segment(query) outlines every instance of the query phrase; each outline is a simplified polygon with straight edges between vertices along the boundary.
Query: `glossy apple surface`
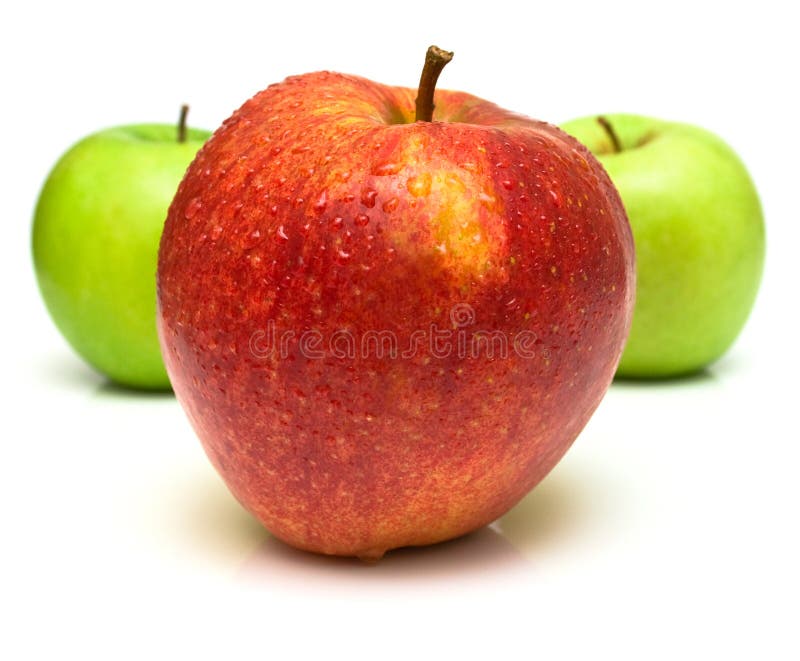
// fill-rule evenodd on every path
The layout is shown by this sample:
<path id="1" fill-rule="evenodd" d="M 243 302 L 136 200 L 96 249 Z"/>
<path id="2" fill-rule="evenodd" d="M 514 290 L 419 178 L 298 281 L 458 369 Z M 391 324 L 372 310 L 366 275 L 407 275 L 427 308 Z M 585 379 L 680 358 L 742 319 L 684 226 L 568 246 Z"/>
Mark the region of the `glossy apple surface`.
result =
<path id="1" fill-rule="evenodd" d="M 634 290 L 633 240 L 620 199 L 604 171 L 585 148 L 554 126 L 519 116 L 465 93 L 437 91 L 434 122 L 413 122 L 416 90 L 389 87 L 352 76 L 323 72 L 290 78 L 254 96 L 217 130 L 190 167 L 171 206 L 161 243 L 158 274 L 159 331 L 172 384 L 211 460 L 235 496 L 278 537 L 301 549 L 373 559 L 396 547 L 427 544 L 455 537 L 491 522 L 515 504 L 558 462 L 597 407 L 613 376 L 629 326 Z"/>
<path id="2" fill-rule="evenodd" d="M 170 386 L 160 353 L 155 322 L 155 275 L 158 245 L 168 207 L 186 168 L 209 133 L 190 129 L 186 140 L 178 143 L 175 125 L 135 125 L 104 130 L 82 140 L 65 153 L 48 176 L 37 203 L 33 227 L 33 258 L 40 290 L 53 321 L 76 352 L 100 372 L 122 385 L 148 389 L 166 389 Z"/>
<path id="3" fill-rule="evenodd" d="M 605 115 L 622 148 L 616 153 L 610 136 L 594 116 L 566 123 L 562 128 L 586 144 L 603 164 L 620 192 L 634 232 L 637 257 L 637 293 L 631 333 L 618 370 L 620 376 L 654 378 L 678 376 L 699 370 L 723 355 L 740 333 L 753 306 L 761 278 L 765 252 L 765 233 L 762 211 L 754 184 L 741 160 L 719 137 L 701 128 L 634 115 Z"/>

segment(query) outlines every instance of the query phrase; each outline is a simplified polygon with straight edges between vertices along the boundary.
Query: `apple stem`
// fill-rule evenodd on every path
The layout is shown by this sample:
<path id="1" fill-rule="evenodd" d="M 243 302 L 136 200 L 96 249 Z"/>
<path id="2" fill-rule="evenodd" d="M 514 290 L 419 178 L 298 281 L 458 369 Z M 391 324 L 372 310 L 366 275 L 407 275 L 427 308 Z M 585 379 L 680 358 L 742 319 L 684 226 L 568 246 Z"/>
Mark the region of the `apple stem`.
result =
<path id="1" fill-rule="evenodd" d="M 180 143 L 185 143 L 187 136 L 187 127 L 186 123 L 189 107 L 186 103 L 181 106 L 179 120 L 177 130 L 177 141 Z"/>
<path id="2" fill-rule="evenodd" d="M 606 117 L 602 116 L 598 116 L 597 121 L 607 134 L 612 144 L 613 153 L 620 153 L 622 150 L 621 144 L 618 135 Z"/>
<path id="3" fill-rule="evenodd" d="M 445 51 L 433 45 L 428 48 L 419 84 L 416 100 L 416 121 L 432 122 L 434 106 L 434 92 L 438 78 L 446 64 L 452 60 L 453 52 Z"/>

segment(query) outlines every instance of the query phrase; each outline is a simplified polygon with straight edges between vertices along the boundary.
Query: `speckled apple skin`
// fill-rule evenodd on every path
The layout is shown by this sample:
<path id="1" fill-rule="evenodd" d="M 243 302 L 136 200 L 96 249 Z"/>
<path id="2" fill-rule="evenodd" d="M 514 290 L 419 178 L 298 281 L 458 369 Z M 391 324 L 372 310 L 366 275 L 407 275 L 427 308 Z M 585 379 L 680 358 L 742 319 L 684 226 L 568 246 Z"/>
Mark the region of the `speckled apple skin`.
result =
<path id="1" fill-rule="evenodd" d="M 437 91 L 434 122 L 413 123 L 415 90 L 385 86 L 353 76 L 322 72 L 290 78 L 253 96 L 220 127 L 191 164 L 171 206 L 160 245 L 158 276 L 158 324 L 163 353 L 172 384 L 210 459 L 236 498 L 276 536 L 296 547 L 322 553 L 377 558 L 391 548 L 435 543 L 472 531 L 505 513 L 550 471 L 586 424 L 611 382 L 630 324 L 634 292 L 634 251 L 630 229 L 620 198 L 601 166 L 584 147 L 556 127 L 514 114 L 462 92 Z M 509 339 L 507 355 L 472 354 L 474 333 L 497 330 Z M 368 331 L 391 331 L 401 353 L 394 358 L 361 347 Z M 451 330 L 452 351 L 419 349 L 419 333 L 430 329 Z M 349 333 L 358 346 L 350 355 L 336 354 L 332 338 L 337 331 Z M 301 351 L 300 336 L 313 329 L 323 341 L 320 352 Z M 267 330 L 296 333 L 270 351 Z M 526 349 L 518 352 L 512 342 L 527 330 Z"/>

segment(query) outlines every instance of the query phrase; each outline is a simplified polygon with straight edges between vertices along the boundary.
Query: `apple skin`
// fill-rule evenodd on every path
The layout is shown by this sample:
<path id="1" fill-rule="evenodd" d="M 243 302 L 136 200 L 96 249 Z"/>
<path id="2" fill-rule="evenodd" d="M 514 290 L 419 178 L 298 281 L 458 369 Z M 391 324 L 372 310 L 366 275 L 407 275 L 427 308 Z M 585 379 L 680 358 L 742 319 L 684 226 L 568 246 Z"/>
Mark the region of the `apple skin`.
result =
<path id="1" fill-rule="evenodd" d="M 51 171 L 40 194 L 34 216 L 32 244 L 33 259 L 40 290 L 53 321 L 76 352 L 100 372 L 121 385 L 145 389 L 168 389 L 170 385 L 161 357 L 155 322 L 155 274 L 159 239 L 170 202 L 187 167 L 210 132 L 189 129 L 185 143 L 178 142 L 176 126 L 145 124 L 107 129 L 84 138 L 66 152 Z"/>
<path id="2" fill-rule="evenodd" d="M 675 377 L 695 372 L 721 357 L 735 341 L 750 314 L 760 284 L 765 254 L 765 227 L 758 195 L 748 172 L 734 151 L 716 135 L 694 126 L 627 114 L 605 114 L 621 144 L 621 151 L 615 154 L 610 136 L 593 116 L 567 122 L 562 128 L 585 144 L 599 159 L 615 183 L 624 202 L 634 234 L 637 257 L 637 293 L 631 333 L 618 370 L 618 376 L 641 378 Z"/>
<path id="3" fill-rule="evenodd" d="M 635 275 L 632 237 L 622 204 L 609 178 L 587 150 L 556 127 L 520 116 L 462 92 L 437 91 L 434 122 L 413 122 L 415 90 L 385 86 L 353 76 L 322 72 L 290 78 L 254 96 L 219 128 L 192 163 L 171 206 L 161 242 L 158 273 L 159 330 L 165 361 L 176 393 L 213 463 L 236 498 L 277 537 L 303 550 L 373 559 L 396 547 L 431 544 L 467 533 L 501 516 L 549 472 L 572 443 L 609 387 L 629 328 Z M 401 352 L 414 345 L 412 336 L 434 325 L 470 333 L 486 329 L 512 337 L 526 329 L 537 337 L 534 358 L 511 349 L 505 358 L 425 350 L 397 358 L 359 349 L 350 356 L 335 353 L 332 336 L 343 328 L 361 345 L 368 331 L 391 331 Z M 252 340 L 270 326 L 296 333 L 283 352 L 254 351 Z M 321 357 L 300 349 L 299 337 L 311 328 L 327 341 Z M 474 322 L 459 319 L 459 309 Z"/>

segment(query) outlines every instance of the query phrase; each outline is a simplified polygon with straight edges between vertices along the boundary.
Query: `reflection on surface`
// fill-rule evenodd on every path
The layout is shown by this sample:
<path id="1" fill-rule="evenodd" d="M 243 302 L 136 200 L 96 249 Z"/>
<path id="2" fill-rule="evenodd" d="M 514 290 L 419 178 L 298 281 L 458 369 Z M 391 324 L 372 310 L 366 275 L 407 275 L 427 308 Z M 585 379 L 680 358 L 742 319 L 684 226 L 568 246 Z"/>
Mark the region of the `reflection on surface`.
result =
<path id="1" fill-rule="evenodd" d="M 363 587 L 368 584 L 402 583 L 406 587 L 414 588 L 416 584 L 430 586 L 432 582 L 456 580 L 460 581 L 479 580 L 485 576 L 496 580 L 498 575 L 527 562 L 524 557 L 500 534 L 493 527 L 486 527 L 454 540 L 424 547 L 410 547 L 390 551 L 378 563 L 368 564 L 354 558 L 327 557 L 294 549 L 271 536 L 267 536 L 262 543 L 241 566 L 238 578 L 249 581 L 258 580 L 303 588 L 304 581 L 311 580 L 318 584 L 344 581 Z"/>
<path id="2" fill-rule="evenodd" d="M 209 464 L 204 471 L 188 476 L 175 476 L 175 486 L 176 502 L 171 503 L 175 516 L 176 530 L 193 549 L 208 556 L 215 565 L 223 567 L 237 565 L 265 540 L 268 534 L 261 524 L 242 507 L 229 492 L 220 477 L 216 475 Z"/>
<path id="3" fill-rule="evenodd" d="M 588 524 L 592 514 L 591 510 L 592 490 L 596 489 L 597 485 L 587 484 L 587 480 L 580 480 L 563 467 L 557 467 L 551 474 L 496 523 L 497 527 L 510 542 L 527 556 L 534 558 L 555 548 L 579 532 L 582 527 Z"/>

